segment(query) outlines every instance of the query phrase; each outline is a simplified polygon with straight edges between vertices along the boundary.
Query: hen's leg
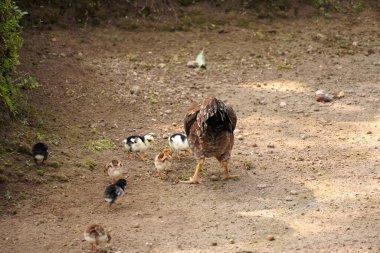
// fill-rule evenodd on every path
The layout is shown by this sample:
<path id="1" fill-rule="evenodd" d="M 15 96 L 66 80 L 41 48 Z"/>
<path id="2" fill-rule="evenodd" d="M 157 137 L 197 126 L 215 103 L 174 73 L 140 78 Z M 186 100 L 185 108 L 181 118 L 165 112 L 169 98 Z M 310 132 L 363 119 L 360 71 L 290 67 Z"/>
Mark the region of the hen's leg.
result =
<path id="1" fill-rule="evenodd" d="M 224 169 L 224 173 L 221 179 L 224 180 L 226 180 L 234 178 L 238 178 L 240 176 L 236 175 L 231 175 L 229 172 L 228 165 L 228 161 L 223 161 L 221 162 Z"/>
<path id="2" fill-rule="evenodd" d="M 203 158 L 201 159 L 200 159 L 196 167 L 193 177 L 189 177 L 191 178 L 187 181 L 179 181 L 182 183 L 194 184 L 198 184 L 201 183 L 200 177 L 199 173 L 200 174 L 205 159 Z"/>

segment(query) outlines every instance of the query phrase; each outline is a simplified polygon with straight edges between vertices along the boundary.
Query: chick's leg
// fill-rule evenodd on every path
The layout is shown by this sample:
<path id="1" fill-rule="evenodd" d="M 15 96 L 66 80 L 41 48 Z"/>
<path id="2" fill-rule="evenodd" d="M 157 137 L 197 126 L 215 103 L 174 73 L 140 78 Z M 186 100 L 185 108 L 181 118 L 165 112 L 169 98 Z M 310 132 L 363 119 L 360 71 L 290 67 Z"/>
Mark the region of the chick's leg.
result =
<path id="1" fill-rule="evenodd" d="M 221 179 L 224 180 L 226 180 L 234 178 L 238 178 L 240 176 L 238 175 L 231 175 L 229 172 L 228 165 L 228 161 L 221 161 L 221 163 L 224 169 L 224 173 Z"/>
<path id="2" fill-rule="evenodd" d="M 96 250 L 96 244 L 95 243 L 91 243 L 91 250 L 94 250 L 92 251 Z"/>
<path id="3" fill-rule="evenodd" d="M 199 173 L 200 174 L 205 159 L 203 158 L 201 159 L 200 159 L 196 167 L 193 177 L 189 177 L 191 178 L 187 181 L 179 181 L 182 183 L 194 184 L 198 184 L 201 183 L 200 177 Z"/>

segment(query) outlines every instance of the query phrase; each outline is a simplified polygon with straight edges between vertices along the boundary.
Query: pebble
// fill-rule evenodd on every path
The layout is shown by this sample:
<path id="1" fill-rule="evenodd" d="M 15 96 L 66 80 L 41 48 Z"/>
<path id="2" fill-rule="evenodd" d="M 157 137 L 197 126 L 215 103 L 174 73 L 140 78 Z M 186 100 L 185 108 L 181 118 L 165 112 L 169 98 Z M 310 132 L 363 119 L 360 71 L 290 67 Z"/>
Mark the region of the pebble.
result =
<path id="1" fill-rule="evenodd" d="M 166 67 L 166 64 L 165 63 L 161 63 L 157 65 L 159 66 L 157 67 L 162 68 Z"/>
<path id="2" fill-rule="evenodd" d="M 261 189 L 263 189 L 267 187 L 267 185 L 265 184 L 260 184 L 256 186 L 256 188 Z"/>
<path id="3" fill-rule="evenodd" d="M 321 102 L 331 102 L 333 100 L 333 96 L 332 96 L 324 91 L 325 90 L 317 90 L 315 94 L 315 97 L 316 101 Z"/>
<path id="4" fill-rule="evenodd" d="M 164 113 L 169 114 L 173 113 L 172 112 L 172 110 L 170 109 L 166 110 L 165 109 Z"/>
<path id="5" fill-rule="evenodd" d="M 218 245 L 217 242 L 213 242 L 212 241 L 211 246 L 217 246 Z"/>
<path id="6" fill-rule="evenodd" d="M 272 143 L 270 143 L 266 146 L 269 148 L 275 148 L 275 145 Z"/>
<path id="7" fill-rule="evenodd" d="M 286 106 L 288 104 L 284 101 L 281 101 L 279 106 L 281 107 L 281 108 Z"/>
<path id="8" fill-rule="evenodd" d="M 190 68 L 197 68 L 198 67 L 198 63 L 195 61 L 191 61 L 187 62 L 187 65 L 186 66 Z"/>
<path id="9" fill-rule="evenodd" d="M 275 239 L 276 238 L 272 235 L 268 235 L 267 238 L 268 241 L 274 241 Z"/>
<path id="10" fill-rule="evenodd" d="M 130 90 L 130 93 L 134 95 L 138 95 L 139 94 L 141 89 L 140 86 L 137 85 L 133 85 Z"/>
<path id="11" fill-rule="evenodd" d="M 244 138 L 242 135 L 238 135 L 237 138 L 239 140 L 243 140 Z"/>
<path id="12" fill-rule="evenodd" d="M 235 240 L 234 239 L 230 239 L 229 242 L 230 244 L 234 244 L 235 242 Z"/>

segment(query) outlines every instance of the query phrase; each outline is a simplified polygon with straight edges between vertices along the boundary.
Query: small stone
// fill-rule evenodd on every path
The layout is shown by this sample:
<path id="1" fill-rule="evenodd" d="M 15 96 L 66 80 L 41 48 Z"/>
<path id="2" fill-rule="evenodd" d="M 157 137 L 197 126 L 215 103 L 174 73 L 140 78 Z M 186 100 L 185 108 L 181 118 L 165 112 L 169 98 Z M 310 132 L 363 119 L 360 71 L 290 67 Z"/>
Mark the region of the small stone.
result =
<path id="1" fill-rule="evenodd" d="M 356 41 L 355 41 L 351 44 L 356 47 L 358 46 L 358 42 Z"/>
<path id="2" fill-rule="evenodd" d="M 256 186 L 256 188 L 261 189 L 263 189 L 267 187 L 267 185 L 265 184 L 260 184 Z"/>
<path id="3" fill-rule="evenodd" d="M 141 89 L 140 86 L 137 85 L 133 85 L 130 90 L 130 93 L 133 95 L 138 95 L 139 94 Z"/>
<path id="4" fill-rule="evenodd" d="M 230 244 L 234 244 L 235 242 L 235 240 L 234 239 L 230 239 L 229 242 Z"/>
<path id="5" fill-rule="evenodd" d="M 213 242 L 212 241 L 211 246 L 217 246 L 218 245 L 217 242 Z"/>
<path id="6" fill-rule="evenodd" d="M 78 52 L 77 56 L 78 55 L 80 58 L 81 56 L 82 58 L 83 54 L 82 52 Z"/>
<path id="7" fill-rule="evenodd" d="M 162 137 L 162 139 L 168 139 L 170 137 L 166 134 L 163 134 Z"/>
<path id="8" fill-rule="evenodd" d="M 173 122 L 172 125 L 173 126 L 177 126 L 177 123 Z"/>
<path id="9" fill-rule="evenodd" d="M 55 38 L 54 36 L 51 40 L 52 42 L 56 42 L 57 40 L 56 36 Z"/>
<path id="10" fill-rule="evenodd" d="M 293 198 L 290 196 L 286 196 L 285 199 L 287 201 L 293 201 Z"/>
<path id="11" fill-rule="evenodd" d="M 139 228 L 141 226 L 139 224 L 136 224 L 132 225 L 132 228 Z"/>
<path id="12" fill-rule="evenodd" d="M 253 143 L 255 144 L 252 144 L 252 147 L 258 147 L 257 143 Z"/>
<path id="13" fill-rule="evenodd" d="M 316 177 L 314 176 L 310 176 L 306 179 L 309 181 L 316 180 Z"/>
<path id="14" fill-rule="evenodd" d="M 275 239 L 276 238 L 272 235 L 268 235 L 267 238 L 268 241 L 274 241 Z"/>
<path id="15" fill-rule="evenodd" d="M 372 131 L 369 131 L 365 134 L 372 134 Z"/>
<path id="16" fill-rule="evenodd" d="M 286 106 L 288 104 L 284 101 L 282 101 L 281 100 L 280 105 L 281 108 Z"/>
<path id="17" fill-rule="evenodd" d="M 294 190 L 291 190 L 290 193 L 292 195 L 298 195 L 298 192 Z"/>
<path id="18" fill-rule="evenodd" d="M 239 140 L 243 140 L 244 138 L 242 135 L 238 135 L 237 138 Z"/>
<path id="19" fill-rule="evenodd" d="M 316 101 L 321 102 L 331 102 L 333 100 L 333 96 L 332 96 L 324 91 L 325 90 L 317 90 L 315 94 L 315 97 Z"/>
<path id="20" fill-rule="evenodd" d="M 170 109 L 166 110 L 165 109 L 164 113 L 169 114 L 173 113 L 172 112 L 172 110 Z"/>
<path id="21" fill-rule="evenodd" d="M 197 62 L 198 61 L 191 61 L 187 62 L 187 65 L 186 66 L 190 68 L 197 68 L 199 66 Z"/>
<path id="22" fill-rule="evenodd" d="M 275 145 L 272 143 L 270 143 L 266 146 L 269 148 L 275 148 Z"/>
<path id="23" fill-rule="evenodd" d="M 162 68 L 166 67 L 166 64 L 165 63 L 161 63 L 157 65 L 159 66 L 157 67 Z"/>

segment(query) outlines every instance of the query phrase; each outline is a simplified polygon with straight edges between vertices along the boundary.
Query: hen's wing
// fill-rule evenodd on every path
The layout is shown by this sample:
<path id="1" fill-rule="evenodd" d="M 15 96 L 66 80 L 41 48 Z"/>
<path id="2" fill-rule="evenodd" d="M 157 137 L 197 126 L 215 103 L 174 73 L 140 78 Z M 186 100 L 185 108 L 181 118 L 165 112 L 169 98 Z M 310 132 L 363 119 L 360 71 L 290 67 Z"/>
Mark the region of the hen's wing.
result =
<path id="1" fill-rule="evenodd" d="M 194 105 L 187 113 L 184 119 L 184 126 L 186 135 L 189 136 L 190 130 L 192 125 L 196 122 L 197 116 L 200 110 L 200 105 Z"/>

